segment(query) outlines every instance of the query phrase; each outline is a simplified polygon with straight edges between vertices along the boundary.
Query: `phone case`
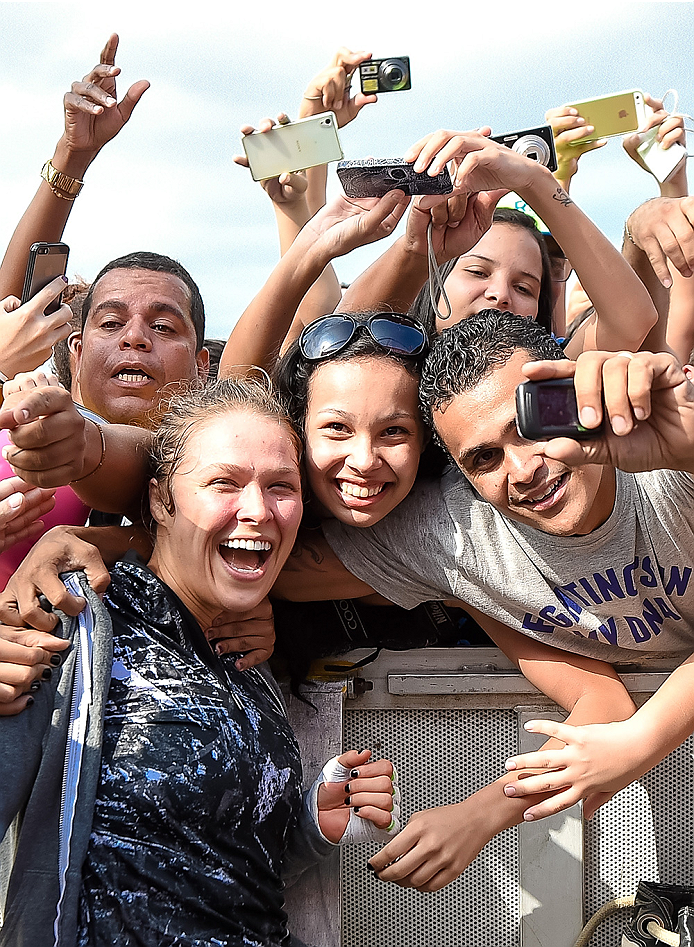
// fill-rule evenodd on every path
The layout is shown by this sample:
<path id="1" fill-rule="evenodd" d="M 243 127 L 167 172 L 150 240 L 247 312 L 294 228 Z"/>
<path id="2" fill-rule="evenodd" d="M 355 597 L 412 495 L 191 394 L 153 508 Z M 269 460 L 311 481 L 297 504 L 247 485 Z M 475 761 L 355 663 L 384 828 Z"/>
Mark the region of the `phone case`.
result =
<path id="1" fill-rule="evenodd" d="M 640 90 L 629 90 L 620 93 L 569 103 L 569 107 L 576 108 L 580 116 L 584 118 L 586 123 L 594 126 L 594 131 L 589 135 L 574 142 L 574 144 L 627 134 L 635 131 L 644 124 L 646 117 L 646 109 L 643 94 Z"/>
<path id="2" fill-rule="evenodd" d="M 276 126 L 267 132 L 255 132 L 242 138 L 242 144 L 248 160 L 253 180 L 259 181 L 296 171 L 339 160 L 343 155 L 337 131 L 337 121 L 333 112 L 327 112 L 291 123 Z"/>
<path id="3" fill-rule="evenodd" d="M 453 188 L 449 172 L 445 169 L 433 178 L 425 172 L 414 173 L 413 166 L 399 159 L 366 159 L 360 160 L 341 161 L 337 167 L 337 173 L 346 195 L 352 198 L 381 197 L 391 190 L 400 189 L 409 195 L 443 195 L 451 193 Z"/>
<path id="4" fill-rule="evenodd" d="M 656 140 L 657 128 L 653 128 L 644 134 L 641 144 L 637 147 L 637 151 L 643 161 L 658 181 L 662 183 L 668 179 L 687 155 L 686 149 L 679 143 L 672 144 L 668 149 L 664 149 L 661 143 Z"/>
<path id="5" fill-rule="evenodd" d="M 27 302 L 56 277 L 66 273 L 69 248 L 65 243 L 50 244 L 43 242 L 33 244 L 30 248 L 21 301 L 23 303 Z M 44 314 L 48 315 L 56 311 L 61 305 L 62 293 L 45 308 Z"/>

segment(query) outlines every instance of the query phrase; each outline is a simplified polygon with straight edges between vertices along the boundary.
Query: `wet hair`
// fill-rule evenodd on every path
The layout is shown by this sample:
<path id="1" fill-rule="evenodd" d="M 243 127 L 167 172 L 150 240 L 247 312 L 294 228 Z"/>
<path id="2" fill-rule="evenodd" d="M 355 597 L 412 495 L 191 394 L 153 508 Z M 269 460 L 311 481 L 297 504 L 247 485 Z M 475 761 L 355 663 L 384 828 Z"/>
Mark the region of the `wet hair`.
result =
<path id="1" fill-rule="evenodd" d="M 433 412 L 446 407 L 456 395 L 474 388 L 496 367 L 506 364 L 518 350 L 528 353 L 529 361 L 546 359 L 559 360 L 567 357 L 558 343 L 533 319 L 489 308 L 471 316 L 445 330 L 434 342 L 423 366 L 419 392 L 420 408 L 427 424 L 434 430 Z"/>
<path id="2" fill-rule="evenodd" d="M 159 485 L 161 499 L 169 514 L 174 512 L 172 481 L 185 453 L 191 435 L 206 422 L 234 411 L 245 411 L 277 422 L 290 436 L 300 461 L 302 453 L 302 442 L 283 405 L 274 392 L 267 376 L 255 377 L 224 378 L 210 384 L 191 383 L 187 390 L 174 393 L 161 405 L 159 423 L 154 432 L 150 452 L 151 475 Z"/>
<path id="3" fill-rule="evenodd" d="M 180 279 L 188 288 L 190 295 L 190 317 L 196 333 L 196 351 L 200 351 L 203 347 L 205 331 L 205 317 L 204 306 L 199 288 L 188 271 L 177 261 L 167 256 L 147 251 L 137 251 L 115 259 L 105 265 L 95 278 L 83 303 L 81 326 L 83 332 L 92 303 L 94 289 L 102 277 L 110 271 L 118 269 L 140 269 L 170 274 Z"/>
<path id="4" fill-rule="evenodd" d="M 542 271 L 536 322 L 550 333 L 552 326 L 553 296 L 551 263 L 546 243 L 533 218 L 521 211 L 514 208 L 497 208 L 494 213 L 492 224 L 503 223 L 522 228 L 532 235 L 540 250 L 542 262 Z M 426 328 L 430 338 L 434 338 L 438 333 L 436 321 L 438 315 L 431 301 L 428 281 L 418 295 L 408 314 L 422 323 Z M 444 283 L 459 261 L 460 255 L 438 267 L 442 283 Z"/>
<path id="5" fill-rule="evenodd" d="M 323 364 L 350 361 L 356 359 L 380 358 L 389 360 L 401 365 L 416 381 L 420 377 L 423 355 L 410 356 L 388 351 L 380 345 L 365 331 L 357 331 L 348 344 L 333 356 L 316 361 L 306 359 L 300 351 L 298 338 L 293 342 L 285 354 L 276 365 L 274 379 L 278 391 L 297 429 L 304 433 L 311 379 L 313 375 Z M 363 322 L 373 313 L 349 313 L 356 321 Z"/>

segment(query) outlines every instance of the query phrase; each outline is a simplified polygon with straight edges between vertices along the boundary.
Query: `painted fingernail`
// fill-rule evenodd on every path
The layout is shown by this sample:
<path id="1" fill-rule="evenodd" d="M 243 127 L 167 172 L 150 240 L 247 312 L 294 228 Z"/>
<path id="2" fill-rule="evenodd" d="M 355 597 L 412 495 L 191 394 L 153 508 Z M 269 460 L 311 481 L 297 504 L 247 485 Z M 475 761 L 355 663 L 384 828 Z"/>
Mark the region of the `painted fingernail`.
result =
<path id="1" fill-rule="evenodd" d="M 61 279 L 67 284 L 69 281 L 67 276 L 63 275 L 62 277 L 61 275 Z"/>
<path id="2" fill-rule="evenodd" d="M 52 675 L 52 670 L 50 667 L 46 667 L 48 668 L 45 668 L 42 674 L 42 680 L 47 681 L 51 679 Z"/>
<path id="3" fill-rule="evenodd" d="M 354 807 L 353 810 L 354 813 L 359 813 L 360 809 L 360 807 Z"/>
<path id="4" fill-rule="evenodd" d="M 345 785 L 344 790 L 345 792 L 349 794 L 350 792 L 350 785 L 349 783 Z"/>
<path id="5" fill-rule="evenodd" d="M 34 703 L 34 698 L 31 696 L 29 696 L 26 702 L 25 707 L 27 708 L 31 707 Z"/>
<path id="6" fill-rule="evenodd" d="M 40 681 L 34 681 L 30 686 L 30 691 L 34 693 L 40 689 L 41 683 Z"/>
<path id="7" fill-rule="evenodd" d="M 370 864 L 372 863 L 366 862 L 366 867 L 368 871 L 374 874 L 376 873 L 376 869 Z"/>
<path id="8" fill-rule="evenodd" d="M 59 667 L 62 663 L 62 658 L 60 654 L 55 653 L 51 655 L 50 662 L 53 667 Z"/>
<path id="9" fill-rule="evenodd" d="M 348 795 L 345 799 L 345 805 L 349 806 L 350 804 L 351 799 Z"/>
<path id="10" fill-rule="evenodd" d="M 351 778 L 356 778 L 360 775 L 358 769 L 352 769 L 349 774 Z"/>

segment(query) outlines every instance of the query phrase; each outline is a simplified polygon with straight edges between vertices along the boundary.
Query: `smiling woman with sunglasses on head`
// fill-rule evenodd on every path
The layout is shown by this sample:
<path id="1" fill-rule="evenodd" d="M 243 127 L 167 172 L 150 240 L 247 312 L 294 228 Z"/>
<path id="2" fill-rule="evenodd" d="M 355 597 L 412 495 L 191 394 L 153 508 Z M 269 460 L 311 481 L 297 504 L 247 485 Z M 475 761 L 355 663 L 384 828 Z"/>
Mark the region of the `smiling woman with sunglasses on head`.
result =
<path id="1" fill-rule="evenodd" d="M 277 366 L 276 379 L 279 390 L 305 440 L 305 467 L 314 511 L 321 517 L 331 516 L 360 527 L 372 525 L 397 506 L 412 488 L 427 439 L 417 402 L 420 363 L 426 348 L 426 335 L 422 326 L 408 317 L 390 313 L 340 314 L 327 315 L 307 325 Z"/>

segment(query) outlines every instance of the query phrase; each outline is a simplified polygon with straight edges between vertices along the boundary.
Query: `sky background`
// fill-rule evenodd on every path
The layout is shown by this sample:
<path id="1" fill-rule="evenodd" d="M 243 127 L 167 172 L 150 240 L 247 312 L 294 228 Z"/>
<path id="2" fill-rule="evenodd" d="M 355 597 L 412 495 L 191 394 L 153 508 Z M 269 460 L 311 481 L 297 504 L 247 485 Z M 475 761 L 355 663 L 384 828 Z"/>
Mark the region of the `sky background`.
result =
<path id="1" fill-rule="evenodd" d="M 690 3 L 501 3 L 493 2 L 446 4 L 343 3 L 294 5 L 267 0 L 250 4 L 126 2 L 113 7 L 79 3 L 0 3 L 0 115 L 3 139 L 0 151 L 0 243 L 4 247 L 38 184 L 41 165 L 51 155 L 62 126 L 62 95 L 95 64 L 110 32 L 119 32 L 119 99 L 131 83 L 143 77 L 152 83 L 122 134 L 104 149 L 90 170 L 64 236 L 72 251 L 68 271 L 90 280 L 107 260 L 140 248 L 168 254 L 182 261 L 199 283 L 206 305 L 209 335 L 224 338 L 276 263 L 278 249 L 271 204 L 263 192 L 231 159 L 241 149 L 239 127 L 284 110 L 294 117 L 306 82 L 326 65 L 339 45 L 368 50 L 376 57 L 410 55 L 413 90 L 383 96 L 340 133 L 345 158 L 400 156 L 420 136 L 439 128 L 468 129 L 489 123 L 496 135 L 541 124 L 547 107 L 634 87 L 661 96 L 669 87 L 679 90 L 679 111 L 694 114 L 694 6 Z M 656 182 L 626 157 L 617 138 L 600 151 L 584 156 L 571 195 L 616 244 L 620 241 L 624 219 L 635 206 L 658 193 Z M 338 277 L 349 282 L 386 247 L 381 242 L 337 262 Z M 339 191 L 333 170 L 328 193 Z"/>

